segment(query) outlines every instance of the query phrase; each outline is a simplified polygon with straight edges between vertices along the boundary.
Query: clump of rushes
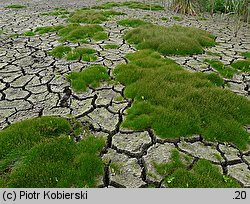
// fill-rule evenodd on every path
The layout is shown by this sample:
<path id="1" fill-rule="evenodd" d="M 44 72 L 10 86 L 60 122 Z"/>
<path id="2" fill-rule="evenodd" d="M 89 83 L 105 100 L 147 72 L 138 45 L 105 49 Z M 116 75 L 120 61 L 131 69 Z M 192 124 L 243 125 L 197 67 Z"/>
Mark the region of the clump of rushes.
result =
<path id="1" fill-rule="evenodd" d="M 165 177 L 164 183 L 167 187 L 174 188 L 229 188 L 242 187 L 236 180 L 231 177 L 223 175 L 219 172 L 219 168 L 210 162 L 206 160 L 200 160 L 195 164 L 191 170 L 187 170 L 187 166 L 180 160 L 179 152 L 176 150 L 172 152 L 172 153 L 170 162 L 165 164 L 155 164 L 155 168 L 157 172 L 161 175 Z"/>
<path id="2" fill-rule="evenodd" d="M 102 139 L 98 139 L 89 135 L 77 144 L 69 137 L 71 127 L 68 121 L 62 118 L 50 117 L 42 117 L 28 120 L 14 124 L 5 129 L 0 132 L 0 153 L 0 187 L 21 188 L 58 188 L 81 187 L 95 187 L 97 176 L 103 175 L 103 165 L 101 160 L 98 155 L 106 142 Z"/>
<path id="3" fill-rule="evenodd" d="M 213 60 L 205 59 L 204 61 L 208 63 L 215 69 L 224 77 L 228 78 L 232 78 L 234 75 L 235 74 L 237 73 L 237 70 L 228 66 L 226 66 L 221 62 L 218 60 Z"/>
<path id="4" fill-rule="evenodd" d="M 20 9 L 22 8 L 26 8 L 28 7 L 24 5 L 14 4 L 13 5 L 9 5 L 4 7 L 5 8 Z"/>
<path id="5" fill-rule="evenodd" d="M 201 54 L 204 52 L 203 47 L 210 47 L 215 45 L 215 36 L 214 36 L 206 31 L 197 28 L 191 27 L 174 26 L 168 27 L 153 25 L 144 25 L 146 26 L 141 26 L 132 30 L 128 31 L 124 38 L 130 43 L 135 44 L 137 49 L 152 49 L 159 52 L 164 55 L 184 55 Z"/>
<path id="6" fill-rule="evenodd" d="M 73 49 L 71 47 L 67 46 L 58 46 L 48 53 L 51 55 L 58 58 L 63 58 L 63 57 L 67 59 L 68 60 L 78 60 L 89 61 L 93 61 L 97 59 L 98 58 L 94 55 L 92 54 L 96 53 L 96 50 L 88 48 L 84 48 L 80 47 Z"/>
<path id="7" fill-rule="evenodd" d="M 35 33 L 31 31 L 26 31 L 28 32 L 24 32 L 23 35 L 26 36 L 35 36 Z"/>
<path id="8" fill-rule="evenodd" d="M 88 42 L 88 39 L 93 39 L 97 41 L 102 40 L 108 39 L 108 35 L 104 31 L 102 27 L 98 25 L 88 25 L 82 26 L 78 24 L 74 23 L 76 24 L 70 24 L 65 26 L 61 25 L 57 26 L 52 26 L 40 27 L 36 28 L 35 32 L 37 32 L 41 34 L 52 32 L 57 32 L 57 34 L 61 37 L 60 41 L 65 42 L 63 41 L 78 42 L 84 42 L 84 43 Z"/>
<path id="9" fill-rule="evenodd" d="M 122 15 L 125 13 L 114 11 L 107 11 L 99 12 L 92 10 L 77 10 L 77 11 L 71 14 L 69 20 L 70 22 L 75 23 L 80 23 L 95 24 L 99 24 L 106 20 L 110 17 L 117 15 Z"/>
<path id="10" fill-rule="evenodd" d="M 170 59 L 163 59 L 158 53 L 148 50 L 143 50 L 125 56 L 131 61 L 127 64 L 118 65 L 114 72 L 116 79 L 125 86 L 125 96 L 134 100 L 132 107 L 127 112 L 127 116 L 121 126 L 138 130 L 153 128 L 157 135 L 162 138 L 172 138 L 189 136 L 195 134 L 200 134 L 207 140 L 233 143 L 241 149 L 244 149 L 249 141 L 249 134 L 243 127 L 250 124 L 250 102 L 244 97 L 235 94 L 228 90 L 222 90 L 223 80 L 216 74 L 192 73 L 185 70 Z"/>
<path id="11" fill-rule="evenodd" d="M 116 44 L 106 44 L 108 45 L 104 45 L 103 48 L 108 49 L 116 49 L 120 46 Z"/>
<path id="12" fill-rule="evenodd" d="M 117 24 L 120 25 L 127 27 L 134 27 L 132 28 L 138 27 L 144 25 L 152 24 L 151 23 L 138 19 L 123 19 L 119 21 L 118 20 Z"/>
<path id="13" fill-rule="evenodd" d="M 86 91 L 87 87 L 90 86 L 94 88 L 98 87 L 100 82 L 103 81 L 110 79 L 106 68 L 102 66 L 98 65 L 94 65 L 87 68 L 80 72 L 73 72 L 68 75 L 68 80 L 69 80 L 74 91 L 79 92 Z"/>

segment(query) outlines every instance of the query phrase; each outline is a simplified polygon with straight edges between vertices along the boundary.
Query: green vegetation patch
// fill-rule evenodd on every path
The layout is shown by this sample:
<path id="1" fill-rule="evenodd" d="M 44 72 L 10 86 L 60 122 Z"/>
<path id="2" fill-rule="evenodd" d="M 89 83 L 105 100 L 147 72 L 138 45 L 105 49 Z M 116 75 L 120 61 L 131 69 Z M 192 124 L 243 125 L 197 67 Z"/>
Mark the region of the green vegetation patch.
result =
<path id="1" fill-rule="evenodd" d="M 215 69 L 224 77 L 228 78 L 232 78 L 233 76 L 233 75 L 237 73 L 237 70 L 231 67 L 227 66 L 226 66 L 221 62 L 218 60 L 213 60 L 205 59 L 204 61 L 208 63 Z"/>
<path id="2" fill-rule="evenodd" d="M 250 52 L 245 52 L 241 54 L 243 55 L 242 56 L 246 57 L 246 58 L 250 59 Z"/>
<path id="3" fill-rule="evenodd" d="M 35 36 L 35 33 L 31 31 L 26 31 L 28 32 L 24 32 L 23 35 L 26 36 Z"/>
<path id="4" fill-rule="evenodd" d="M 182 21 L 184 19 L 182 17 L 178 16 L 173 16 L 172 19 L 176 21 Z"/>
<path id="5" fill-rule="evenodd" d="M 93 61 L 97 59 L 98 58 L 94 55 L 96 52 L 96 50 L 88 48 L 84 48 L 80 47 L 73 49 L 71 47 L 67 46 L 58 46 L 53 49 L 53 50 L 49 52 L 49 54 L 57 58 L 63 58 L 63 57 L 68 60 L 78 60 L 89 61 Z"/>
<path id="6" fill-rule="evenodd" d="M 52 26 L 40 27 L 36 28 L 35 32 L 37 32 L 41 34 L 52 32 L 57 32 L 58 35 L 61 36 L 61 41 L 81 42 L 86 43 L 91 38 L 97 41 L 102 40 L 108 39 L 108 36 L 101 26 L 97 25 L 89 25 L 81 26 L 80 24 L 74 23 L 75 24 L 70 24 L 65 26 L 61 25 L 56 26 Z"/>
<path id="7" fill-rule="evenodd" d="M 174 26 L 168 27 L 152 25 L 145 25 L 128 31 L 124 38 L 130 43 L 135 44 L 138 49 L 152 49 L 159 52 L 164 55 L 182 55 L 203 54 L 203 47 L 209 47 L 215 45 L 215 37 L 211 34 L 206 31 L 196 28 L 190 27 Z"/>
<path id="8" fill-rule="evenodd" d="M 236 95 L 228 90 L 224 90 L 219 87 L 223 85 L 223 80 L 216 74 L 191 73 L 185 70 L 170 59 L 163 59 L 158 53 L 148 50 L 142 50 L 126 56 L 131 62 L 127 64 L 118 65 L 114 72 L 117 80 L 126 86 L 125 91 L 125 96 L 134 99 L 132 107 L 127 111 L 128 115 L 122 124 L 123 127 L 139 130 L 150 128 L 154 129 L 157 135 L 163 138 L 174 138 L 182 136 L 189 136 L 195 134 L 200 134 L 206 139 L 212 141 L 229 142 L 233 143 L 243 150 L 249 141 L 249 133 L 244 129 L 244 125 L 250 124 L 250 102 L 244 97 Z"/>
<path id="9" fill-rule="evenodd" d="M 119 48 L 119 45 L 115 44 L 106 44 L 108 45 L 104 45 L 103 48 L 108 49 L 115 49 Z"/>
<path id="10" fill-rule="evenodd" d="M 138 27 L 144 25 L 152 24 L 151 23 L 138 19 L 123 19 L 119 21 L 118 20 L 117 24 L 120 25 L 127 27 L 134 27 L 132 28 Z"/>
<path id="11" fill-rule="evenodd" d="M 61 10 L 57 11 L 47 12 L 41 14 L 41 15 L 48 16 L 56 16 L 65 15 L 69 14 L 69 12 L 65 10 L 59 11 Z"/>
<path id="12" fill-rule="evenodd" d="M 165 164 L 155 164 L 156 171 L 161 175 L 165 176 L 164 183 L 167 187 L 174 188 L 232 188 L 241 187 L 239 183 L 234 179 L 228 176 L 223 175 L 219 172 L 219 168 L 213 165 L 209 161 L 205 160 L 200 160 L 193 166 L 192 170 L 187 170 L 187 166 L 180 160 L 179 152 L 176 150 L 172 152 L 172 153 L 170 162 Z"/>
<path id="13" fill-rule="evenodd" d="M 75 23 L 80 23 L 95 24 L 99 24 L 103 22 L 104 21 L 108 20 L 108 18 L 116 15 L 124 15 L 124 13 L 110 10 L 111 11 L 96 12 L 98 11 L 90 10 L 77 10 L 77 11 L 71 14 L 69 20 L 70 22 Z"/>
<path id="14" fill-rule="evenodd" d="M 74 142 L 69 135 L 71 127 L 67 120 L 61 118 L 51 117 L 42 117 L 23 121 L 12 125 L 0 132 L 0 187 L 27 188 L 38 188 L 79 187 L 92 187 L 96 185 L 96 176 L 103 174 L 103 165 L 101 160 L 98 156 L 98 154 L 102 149 L 105 143 L 103 139 L 97 139 L 92 136 L 88 136 L 78 143 Z"/>
<path id="15" fill-rule="evenodd" d="M 12 4 L 14 5 L 9 5 L 4 7 L 4 8 L 8 8 L 15 9 L 27 8 L 27 6 L 18 4 Z"/>
<path id="16" fill-rule="evenodd" d="M 89 85 L 94 88 L 98 87 L 101 81 L 104 81 L 109 79 L 109 74 L 108 76 L 107 68 L 104 67 L 99 65 L 94 65 L 85 69 L 81 72 L 73 72 L 68 75 L 68 80 L 70 81 L 71 85 L 76 92 L 86 91 L 86 90 Z"/>
<path id="17" fill-rule="evenodd" d="M 148 4 L 141 2 L 132 1 L 129 1 L 125 2 L 119 2 L 121 3 L 115 2 L 107 2 L 101 5 L 95 6 L 91 8 L 98 9 L 110 9 L 114 7 L 128 6 L 126 7 L 134 9 L 151 10 L 157 11 L 161 10 L 164 10 L 164 7 L 161 6 L 156 4 Z"/>
<path id="18" fill-rule="evenodd" d="M 236 69 L 241 70 L 243 72 L 250 73 L 250 59 L 246 59 L 248 60 L 238 60 L 232 63 L 231 66 Z"/>

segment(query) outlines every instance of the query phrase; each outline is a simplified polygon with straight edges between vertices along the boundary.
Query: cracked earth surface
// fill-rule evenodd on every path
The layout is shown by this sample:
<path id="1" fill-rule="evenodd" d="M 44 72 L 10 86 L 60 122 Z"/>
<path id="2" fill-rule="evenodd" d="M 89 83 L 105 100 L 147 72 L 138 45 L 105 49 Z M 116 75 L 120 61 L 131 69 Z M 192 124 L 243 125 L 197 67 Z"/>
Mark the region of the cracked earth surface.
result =
<path id="1" fill-rule="evenodd" d="M 112 78 L 112 70 L 119 64 L 128 63 L 124 57 L 127 53 L 134 52 L 135 48 L 124 41 L 121 37 L 128 28 L 116 25 L 116 21 L 125 17 L 117 16 L 102 24 L 109 36 L 109 40 L 88 43 L 84 46 L 97 50 L 97 60 L 93 62 L 73 61 L 69 62 L 63 59 L 56 59 L 46 53 L 62 43 L 58 42 L 59 37 L 54 33 L 44 35 L 8 37 L 14 34 L 20 34 L 40 26 L 59 25 L 65 23 L 65 19 L 54 16 L 40 16 L 42 12 L 52 11 L 56 7 L 67 7 L 71 12 L 77 8 L 96 3 L 92 1 L 54 1 L 50 2 L 35 0 L 31 1 L 22 1 L 28 8 L 19 10 L 5 9 L 2 6 L 12 3 L 20 3 L 20 1 L 13 1 L 6 3 L 0 0 L 0 29 L 4 31 L 0 36 L 0 130 L 15 122 L 34 117 L 51 115 L 65 117 L 73 116 L 83 123 L 89 123 L 93 135 L 106 137 L 106 146 L 101 155 L 106 164 L 105 173 L 99 180 L 99 187 L 144 187 L 150 185 L 157 187 L 163 187 L 163 177 L 156 172 L 153 166 L 154 162 L 163 163 L 170 162 L 171 150 L 176 149 L 182 154 L 192 157 L 191 165 L 201 158 L 209 160 L 215 165 L 219 166 L 223 174 L 232 176 L 240 182 L 243 187 L 250 187 L 250 147 L 244 152 L 230 144 L 207 142 L 198 134 L 190 138 L 160 139 L 151 129 L 139 132 L 121 128 L 120 125 L 126 115 L 126 110 L 131 106 L 132 100 L 124 97 L 124 86 L 104 83 L 97 89 L 90 88 L 85 92 L 80 94 L 73 91 L 65 76 L 72 71 L 80 71 L 92 64 L 100 64 L 106 66 L 109 70 L 109 74 Z M 207 50 L 205 54 L 186 57 L 170 57 L 189 71 L 204 72 L 217 72 L 211 66 L 203 62 L 205 58 L 221 60 L 225 64 L 231 64 L 234 60 L 243 59 L 240 53 L 250 51 L 250 34 L 249 25 L 242 25 L 235 38 L 235 30 L 233 20 L 227 17 L 217 17 L 204 21 L 200 21 L 193 17 L 184 18 L 181 22 L 172 20 L 165 22 L 160 18 L 176 15 L 168 11 L 148 11 L 129 9 L 125 7 L 117 8 L 117 10 L 127 13 L 126 17 L 143 18 L 157 24 L 166 26 L 176 24 L 199 27 L 212 32 L 217 38 L 218 45 Z M 237 94 L 250 98 L 250 74 L 240 74 L 231 79 L 224 79 L 230 85 L 230 89 Z M 120 46 L 116 49 L 104 49 L 105 44 L 116 44 Z M 78 47 L 84 45 L 79 43 L 63 43 L 72 47 Z M 113 171 L 112 163 L 120 164 L 119 171 Z M 221 56 L 210 56 L 208 52 L 217 53 Z M 250 131 L 250 127 L 246 127 Z"/>

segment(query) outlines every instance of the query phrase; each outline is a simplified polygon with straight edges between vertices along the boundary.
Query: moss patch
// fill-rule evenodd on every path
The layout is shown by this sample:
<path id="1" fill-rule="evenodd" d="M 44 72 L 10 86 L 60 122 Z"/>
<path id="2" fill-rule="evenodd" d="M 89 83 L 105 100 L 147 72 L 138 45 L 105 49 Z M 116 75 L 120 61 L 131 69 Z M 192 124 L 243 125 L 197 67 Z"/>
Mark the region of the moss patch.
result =
<path id="1" fill-rule="evenodd" d="M 136 28 L 134 27 L 139 27 L 139 26 L 151 24 L 152 23 L 149 23 L 145 21 L 138 19 L 123 19 L 119 21 L 118 20 L 117 24 L 120 25 L 127 27 L 131 27 Z"/>
<path id="2" fill-rule="evenodd" d="M 232 68 L 228 66 L 226 66 L 221 62 L 218 60 L 213 60 L 205 59 L 204 61 L 208 63 L 215 69 L 224 77 L 228 78 L 232 78 L 235 73 L 236 75 L 237 71 L 237 70 Z"/>
<path id="3" fill-rule="evenodd" d="M 8 8 L 15 9 L 27 8 L 27 6 L 18 4 L 12 4 L 14 5 L 9 5 L 4 7 L 4 8 Z"/>
<path id="4" fill-rule="evenodd" d="M 215 37 L 209 33 L 203 30 L 196 28 L 190 27 L 174 26 L 168 27 L 152 25 L 145 25 L 147 26 L 142 26 L 134 29 L 128 32 L 124 37 L 128 42 L 136 45 L 137 49 L 152 49 L 159 52 L 164 55 L 186 55 L 199 54 L 203 53 L 203 47 L 208 47 L 216 45 L 214 41 Z"/>
<path id="5" fill-rule="evenodd" d="M 84 48 L 80 47 L 73 49 L 71 47 L 67 46 L 58 46 L 55 48 L 50 52 L 48 53 L 51 55 L 58 58 L 63 58 L 63 57 L 68 60 L 78 60 L 89 61 L 93 61 L 97 59 L 98 58 L 94 55 L 96 52 L 96 50 L 88 48 Z"/>
<path id="6" fill-rule="evenodd" d="M 81 72 L 73 72 L 68 75 L 68 80 L 70 81 L 71 85 L 76 92 L 86 91 L 84 90 L 86 90 L 88 86 L 92 86 L 94 88 L 98 87 L 100 82 L 109 79 L 109 76 L 105 67 L 98 65 L 94 65 L 87 68 Z"/>
<path id="7" fill-rule="evenodd" d="M 134 99 L 132 107 L 127 111 L 128 115 L 122 124 L 123 127 L 132 128 L 138 130 L 142 130 L 147 128 L 151 128 L 155 130 L 156 134 L 163 138 L 173 138 L 183 136 L 189 136 L 195 134 L 200 134 L 206 139 L 211 141 L 232 142 L 240 148 L 244 149 L 249 141 L 249 135 L 243 127 L 245 125 L 250 124 L 250 103 L 246 98 L 236 95 L 228 90 L 222 90 L 219 86 L 223 85 L 223 80 L 215 74 L 191 73 L 185 70 L 173 61 L 168 59 L 164 59 L 158 54 L 149 50 L 143 50 L 127 56 L 131 63 L 117 66 L 114 72 L 116 79 L 126 86 L 125 93 L 126 97 Z"/>
<path id="8" fill-rule="evenodd" d="M 0 144 L 1 148 L 0 161 L 0 187 L 27 188 L 34 188 L 89 187 L 94 187 L 96 184 L 96 176 L 103 174 L 103 165 L 101 160 L 98 155 L 105 143 L 103 139 L 97 139 L 92 136 L 89 136 L 77 144 L 68 136 L 71 128 L 70 124 L 65 119 L 53 117 L 42 117 L 28 120 L 14 124 L 5 129 L 0 132 Z"/>
<path id="9" fill-rule="evenodd" d="M 174 188 L 230 188 L 241 187 L 239 183 L 234 179 L 230 177 L 222 175 L 219 171 L 219 168 L 213 165 L 209 161 L 205 160 L 200 160 L 193 166 L 192 170 L 188 171 L 186 166 L 182 162 L 180 159 L 179 153 L 177 150 L 172 152 L 171 159 L 170 163 L 162 164 L 156 164 L 155 167 L 157 172 L 162 175 L 165 176 L 164 183 L 167 187 Z"/>

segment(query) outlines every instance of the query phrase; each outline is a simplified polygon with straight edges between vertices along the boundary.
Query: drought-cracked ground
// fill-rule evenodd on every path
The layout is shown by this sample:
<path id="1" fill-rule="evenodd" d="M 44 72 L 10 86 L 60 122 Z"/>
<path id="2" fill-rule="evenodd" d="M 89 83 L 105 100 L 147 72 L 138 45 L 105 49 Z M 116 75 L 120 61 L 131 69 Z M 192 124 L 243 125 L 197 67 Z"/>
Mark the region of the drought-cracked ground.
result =
<path id="1" fill-rule="evenodd" d="M 22 9 L 7 9 L 2 7 L 8 4 L 0 0 L 0 27 L 2 31 L 0 38 L 0 129 L 4 128 L 15 122 L 40 116 L 49 116 L 74 117 L 81 122 L 90 124 L 91 132 L 97 136 L 106 136 L 106 146 L 101 156 L 106 163 L 105 173 L 98 183 L 100 187 L 142 187 L 147 186 L 164 187 L 163 178 L 154 168 L 154 163 L 165 163 L 170 161 L 171 151 L 175 149 L 179 151 L 181 155 L 187 155 L 191 157 L 190 168 L 201 158 L 211 161 L 215 165 L 219 166 L 223 175 L 229 175 L 236 179 L 245 187 L 250 187 L 250 148 L 244 151 L 239 150 L 235 145 L 205 141 L 200 135 L 195 135 L 191 138 L 161 139 L 150 129 L 146 131 L 135 131 L 121 128 L 121 124 L 126 116 L 126 110 L 131 106 L 132 100 L 124 97 L 124 86 L 119 84 L 103 83 L 97 89 L 89 88 L 84 93 L 77 93 L 72 90 L 65 76 L 71 72 L 84 70 L 88 65 L 99 64 L 108 68 L 110 77 L 113 77 L 113 70 L 119 64 L 128 63 L 125 55 L 136 50 L 133 46 L 129 45 L 122 37 L 125 31 L 129 29 L 116 24 L 117 20 L 131 17 L 145 19 L 155 24 L 168 26 L 175 24 L 198 27 L 209 31 L 217 36 L 216 42 L 220 44 L 206 50 L 205 54 L 186 57 L 174 56 L 170 57 L 189 71 L 203 73 L 218 72 L 203 60 L 206 59 L 218 59 L 227 65 L 244 57 L 240 54 L 250 50 L 250 32 L 249 25 L 242 24 L 236 36 L 235 35 L 236 25 L 233 19 L 226 16 L 215 16 L 214 19 L 200 20 L 196 17 L 185 17 L 180 22 L 170 18 L 175 15 L 169 11 L 147 11 L 122 7 L 117 8 L 118 11 L 126 12 L 127 16 L 115 16 L 101 24 L 108 33 L 109 40 L 87 43 L 88 47 L 97 50 L 97 61 L 87 62 L 78 60 L 72 61 L 55 58 L 47 54 L 55 47 L 62 44 L 55 33 L 48 33 L 43 35 L 25 36 L 21 34 L 41 26 L 59 25 L 65 23 L 65 19 L 57 16 L 40 15 L 41 13 L 51 11 L 56 7 L 66 7 L 70 12 L 81 6 L 92 5 L 93 1 L 49 1 L 33 1 L 22 1 L 29 7 Z M 242 95 L 250 99 L 250 74 L 237 74 L 231 79 L 224 79 L 231 86 L 225 86 L 237 94 Z M 115 49 L 105 49 L 106 44 L 115 44 L 119 47 Z M 63 44 L 73 47 L 78 47 L 82 44 L 67 42 Z M 169 21 L 162 20 L 162 17 L 170 17 Z M 118 168 L 112 168 L 112 164 L 118 164 Z"/>

